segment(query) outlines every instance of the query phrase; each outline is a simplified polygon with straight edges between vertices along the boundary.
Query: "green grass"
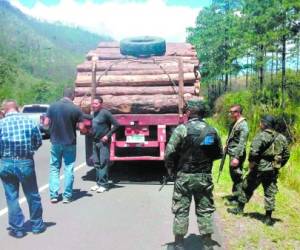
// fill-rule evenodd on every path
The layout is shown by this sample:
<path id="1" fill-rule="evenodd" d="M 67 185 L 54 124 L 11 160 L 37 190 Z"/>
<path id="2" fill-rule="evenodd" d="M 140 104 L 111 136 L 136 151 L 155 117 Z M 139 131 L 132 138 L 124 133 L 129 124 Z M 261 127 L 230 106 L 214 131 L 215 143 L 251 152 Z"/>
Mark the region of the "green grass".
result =
<path id="1" fill-rule="evenodd" d="M 215 187 L 214 194 L 217 211 L 221 219 L 220 225 L 218 225 L 224 233 L 224 236 L 228 249 L 261 249 L 265 250 L 282 249 L 300 249 L 300 210 L 299 193 L 289 187 L 293 182 L 286 180 L 294 178 L 291 174 L 300 170 L 291 169 L 289 165 L 282 169 L 278 184 L 279 190 L 276 197 L 276 209 L 272 216 L 277 220 L 273 227 L 269 227 L 263 224 L 261 219 L 265 213 L 263 191 L 261 185 L 256 191 L 248 204 L 246 204 L 245 211 L 246 216 L 237 216 L 227 213 L 225 204 L 224 196 L 231 193 L 231 187 L 232 183 L 230 178 L 228 165 L 229 163 L 227 158 L 219 183 L 216 183 L 220 161 L 215 162 L 213 172 L 215 183 Z M 245 169 L 246 171 L 249 163 L 245 162 Z M 223 136 L 222 141 L 225 141 L 225 136 Z M 299 176 L 295 175 L 295 179 Z"/>

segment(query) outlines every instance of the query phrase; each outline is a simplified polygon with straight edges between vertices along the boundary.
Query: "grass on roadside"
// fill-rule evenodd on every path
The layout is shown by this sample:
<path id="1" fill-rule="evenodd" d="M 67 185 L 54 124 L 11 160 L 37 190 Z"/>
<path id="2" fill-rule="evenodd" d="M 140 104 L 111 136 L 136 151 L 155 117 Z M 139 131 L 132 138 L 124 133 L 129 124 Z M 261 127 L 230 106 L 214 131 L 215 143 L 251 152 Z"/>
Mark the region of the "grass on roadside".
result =
<path id="1" fill-rule="evenodd" d="M 278 184 L 279 191 L 276 197 L 276 209 L 273 215 L 276 221 L 273 227 L 268 227 L 262 223 L 262 219 L 265 213 L 264 206 L 263 190 L 261 186 L 256 190 L 248 205 L 246 204 L 244 216 L 237 216 L 227 213 L 226 209 L 224 196 L 230 194 L 231 190 L 231 181 L 228 168 L 228 161 L 227 159 L 219 183 L 215 183 L 215 189 L 214 194 L 217 210 L 218 213 L 221 219 L 221 229 L 224 233 L 224 237 L 226 241 L 226 246 L 230 249 L 262 249 L 266 250 L 270 249 L 300 249 L 300 218 L 299 214 L 300 212 L 299 193 L 289 189 L 283 185 L 281 180 Z M 219 161 L 215 163 L 214 172 L 214 180 L 217 180 Z M 247 168 L 247 163 L 245 165 Z"/>

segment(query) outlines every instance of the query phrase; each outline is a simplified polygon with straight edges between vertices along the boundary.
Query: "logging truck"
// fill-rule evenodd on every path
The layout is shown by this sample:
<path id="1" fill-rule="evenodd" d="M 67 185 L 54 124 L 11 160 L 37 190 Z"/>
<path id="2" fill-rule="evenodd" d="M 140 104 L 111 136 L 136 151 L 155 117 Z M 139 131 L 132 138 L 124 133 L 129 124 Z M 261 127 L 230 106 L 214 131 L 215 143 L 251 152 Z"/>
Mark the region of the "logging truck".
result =
<path id="1" fill-rule="evenodd" d="M 110 161 L 135 161 L 150 160 L 159 161 L 164 159 L 165 147 L 173 129 L 179 124 L 188 121 L 184 111 L 184 107 L 187 100 L 193 98 L 199 98 L 200 83 L 199 64 L 194 46 L 188 43 L 167 43 L 163 40 L 155 38 L 146 37 L 135 39 L 129 39 L 118 42 L 101 42 L 96 49 L 89 52 L 84 62 L 77 66 L 77 73 L 75 83 L 75 98 L 74 103 L 79 106 L 86 113 L 91 113 L 90 105 L 95 96 L 100 95 L 103 99 L 103 106 L 111 112 L 122 127 L 111 137 L 110 156 Z M 91 164 L 92 144 L 92 137 L 86 134 L 86 156 L 87 164 Z"/>

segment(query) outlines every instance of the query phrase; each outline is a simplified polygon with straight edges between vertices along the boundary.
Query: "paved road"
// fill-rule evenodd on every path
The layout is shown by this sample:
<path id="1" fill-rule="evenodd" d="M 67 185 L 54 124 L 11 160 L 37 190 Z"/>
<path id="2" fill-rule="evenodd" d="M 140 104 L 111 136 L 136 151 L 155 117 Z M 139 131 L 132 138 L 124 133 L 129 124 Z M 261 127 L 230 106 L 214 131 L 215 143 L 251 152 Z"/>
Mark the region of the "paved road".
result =
<path id="1" fill-rule="evenodd" d="M 1 185 L 0 194 L 0 246 L 1 250 L 38 249 L 54 249 L 75 250 L 79 249 L 116 250 L 154 250 L 167 249 L 168 243 L 173 243 L 173 237 L 171 229 L 173 217 L 170 210 L 172 190 L 172 186 L 168 185 L 159 193 L 157 183 L 164 171 L 161 165 L 150 163 L 136 164 L 120 163 L 112 167 L 112 179 L 114 184 L 109 192 L 98 194 L 88 190 L 94 183 L 94 171 L 84 165 L 84 147 L 83 139 L 79 137 L 76 170 L 74 201 L 69 204 L 58 203 L 50 204 L 47 185 L 48 181 L 49 149 L 49 142 L 46 141 L 36 156 L 36 168 L 39 187 L 43 189 L 41 193 L 44 211 L 44 219 L 48 227 L 45 233 L 36 236 L 29 232 L 27 236 L 22 239 L 15 239 L 7 235 L 7 215 L 4 210 L 6 205 Z M 191 215 L 189 232 L 185 240 L 186 250 L 201 250 L 201 242 L 198 237 L 198 233 L 195 216 Z M 214 238 L 216 242 L 216 249 L 222 249 L 222 241 L 216 228 Z M 21 204 L 27 219 L 28 217 L 27 202 Z M 26 222 L 26 227 L 30 230 L 30 223 Z M 192 205 L 192 214 L 194 210 Z"/>

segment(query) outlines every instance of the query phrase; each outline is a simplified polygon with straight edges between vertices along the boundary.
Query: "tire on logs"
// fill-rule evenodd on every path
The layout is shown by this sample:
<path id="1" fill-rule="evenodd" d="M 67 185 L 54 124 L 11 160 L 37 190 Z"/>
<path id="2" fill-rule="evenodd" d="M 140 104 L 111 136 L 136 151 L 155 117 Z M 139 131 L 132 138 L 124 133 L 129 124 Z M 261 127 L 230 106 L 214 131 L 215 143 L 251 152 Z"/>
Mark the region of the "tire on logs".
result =
<path id="1" fill-rule="evenodd" d="M 165 54 L 166 50 L 166 43 L 164 39 L 158 37 L 146 36 L 142 36 L 144 37 L 139 37 L 129 38 L 121 40 L 120 45 L 120 51 L 122 55 L 126 55 L 138 57 L 162 56 Z"/>

